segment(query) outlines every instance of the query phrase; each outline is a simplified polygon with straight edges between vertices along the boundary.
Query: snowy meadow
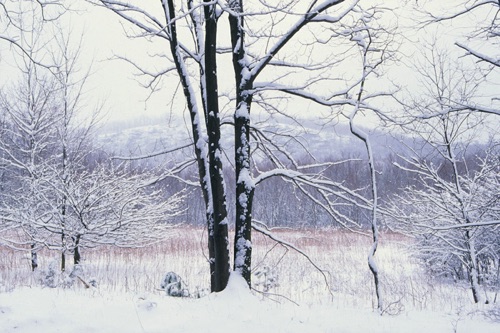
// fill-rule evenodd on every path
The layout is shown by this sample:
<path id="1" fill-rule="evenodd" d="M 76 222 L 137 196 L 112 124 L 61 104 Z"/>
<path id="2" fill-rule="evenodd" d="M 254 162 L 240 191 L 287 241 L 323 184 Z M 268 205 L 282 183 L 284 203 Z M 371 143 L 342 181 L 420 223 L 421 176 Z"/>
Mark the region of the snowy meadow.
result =
<path id="1" fill-rule="evenodd" d="M 498 43 L 500 2 L 491 0 L 429 1 L 335 0 L 184 1 L 48 0 L 26 1 L 0 0 L 0 201 L 0 332 L 120 332 L 218 332 L 276 332 L 500 333 L 500 117 Z"/>
<path id="2" fill-rule="evenodd" d="M 40 268 L 35 274 L 30 271 L 29 255 L 3 248 L 0 263 L 0 332 L 232 332 L 237 330 L 245 332 L 423 332 L 497 332 L 500 328 L 500 310 L 497 304 L 474 305 L 468 285 L 432 279 L 407 250 L 411 240 L 400 235 L 384 232 L 377 256 L 380 265 L 384 305 L 382 317 L 374 309 L 376 303 L 373 284 L 366 260 L 370 242 L 369 237 L 340 230 L 274 230 L 275 234 L 282 240 L 297 247 L 301 253 L 277 243 L 260 234 L 255 234 L 254 270 L 252 276 L 253 290 L 249 291 L 241 277 L 233 275 L 228 288 L 224 292 L 208 294 L 209 280 L 204 240 L 207 231 L 199 228 L 182 227 L 175 230 L 168 240 L 146 248 L 128 249 L 101 247 L 84 251 L 82 268 L 72 283 L 68 273 L 51 275 L 49 267 L 58 264 L 57 252 L 45 251 L 39 254 Z M 191 297 L 170 297 L 160 287 L 163 277 L 170 271 L 178 273 Z M 210 325 L 214 319 L 222 324 L 222 328 Z M 55 284 L 51 286 L 47 285 L 48 275 Z M 87 288 L 83 282 L 95 285 Z"/>

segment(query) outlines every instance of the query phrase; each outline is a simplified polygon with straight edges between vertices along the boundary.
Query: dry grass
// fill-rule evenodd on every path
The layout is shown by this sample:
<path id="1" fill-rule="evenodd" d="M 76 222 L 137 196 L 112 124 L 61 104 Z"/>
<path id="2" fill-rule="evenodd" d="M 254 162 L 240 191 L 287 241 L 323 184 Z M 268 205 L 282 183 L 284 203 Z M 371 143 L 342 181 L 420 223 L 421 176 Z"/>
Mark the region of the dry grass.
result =
<path id="1" fill-rule="evenodd" d="M 339 307 L 372 307 L 374 303 L 373 282 L 367 263 L 367 255 L 370 245 L 370 237 L 337 230 L 276 230 L 278 237 L 295 245 L 303 251 L 323 270 L 323 274 L 314 268 L 304 256 L 272 241 L 263 235 L 254 233 L 254 254 L 253 259 L 254 273 L 266 267 L 277 276 L 278 285 L 271 289 L 271 293 L 284 296 L 273 296 L 278 300 L 282 301 L 288 298 L 298 303 L 306 304 L 332 302 Z M 134 249 L 123 249 L 111 247 L 102 247 L 83 250 L 85 279 L 95 278 L 100 288 L 111 291 L 142 292 L 159 292 L 159 285 L 166 272 L 174 271 L 184 279 L 192 292 L 198 288 L 209 288 L 209 275 L 206 257 L 206 232 L 202 229 L 184 227 L 176 230 L 170 239 L 146 248 Z M 455 309 L 471 302 L 468 289 L 457 285 L 440 284 L 429 280 L 421 268 L 405 251 L 409 240 L 397 234 L 383 234 L 376 259 L 380 267 L 383 296 L 389 311 L 398 312 L 402 307 L 433 310 Z M 0 248 L 0 287 L 9 288 L 38 283 L 39 275 L 31 273 L 27 253 Z M 58 260 L 60 256 L 55 252 L 43 251 L 40 255 L 40 269 L 46 269 L 51 261 Z M 326 276 L 331 294 L 325 282 Z"/>

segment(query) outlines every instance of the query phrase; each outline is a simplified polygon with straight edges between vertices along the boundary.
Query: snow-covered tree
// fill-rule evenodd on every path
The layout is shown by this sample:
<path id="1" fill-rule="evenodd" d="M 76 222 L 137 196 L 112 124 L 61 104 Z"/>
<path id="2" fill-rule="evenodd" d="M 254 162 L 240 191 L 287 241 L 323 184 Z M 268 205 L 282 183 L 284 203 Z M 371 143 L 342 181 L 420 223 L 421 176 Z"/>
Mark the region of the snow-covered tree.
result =
<path id="1" fill-rule="evenodd" d="M 380 275 L 378 266 L 375 259 L 375 255 L 378 247 L 379 239 L 378 206 L 379 193 L 377 183 L 377 172 L 375 162 L 375 155 L 371 138 L 367 131 L 358 126 L 357 117 L 365 110 L 370 110 L 383 117 L 383 112 L 370 106 L 370 100 L 379 94 L 383 95 L 386 92 L 371 92 L 365 85 L 371 76 L 377 73 L 378 67 L 394 54 L 390 49 L 390 39 L 393 35 L 379 26 L 377 30 L 373 26 L 373 22 L 376 18 L 377 11 L 373 9 L 365 12 L 361 18 L 357 28 L 353 30 L 351 38 L 357 42 L 360 50 L 362 62 L 362 73 L 356 99 L 351 111 L 348 115 L 351 132 L 364 143 L 366 149 L 368 164 L 370 172 L 371 204 L 371 213 L 370 222 L 373 242 L 368 255 L 368 265 L 374 279 L 375 291 L 377 302 L 377 308 L 381 313 L 383 305 L 380 287 Z"/>
<path id="2" fill-rule="evenodd" d="M 166 196 L 161 189 L 155 189 L 153 185 L 157 180 L 158 176 L 146 171 L 132 172 L 122 165 L 117 166 L 110 162 L 103 161 L 90 170 L 83 170 L 67 179 L 57 178 L 53 190 L 60 193 L 60 197 L 65 198 L 65 234 L 68 239 L 67 249 L 73 253 L 74 264 L 79 264 L 81 260 L 81 249 L 103 245 L 112 245 L 122 247 L 141 247 L 166 239 L 172 228 L 171 219 L 181 212 L 180 203 L 183 198 L 181 194 Z M 60 225 L 59 220 L 54 223 L 45 223 L 44 228 L 56 234 L 60 231 Z"/>
<path id="3" fill-rule="evenodd" d="M 457 280 L 469 281 L 473 297 L 475 302 L 483 302 L 485 293 L 480 286 L 498 288 L 498 277 L 493 273 L 498 271 L 500 249 L 498 245 L 500 216 L 500 205 L 498 194 L 500 165 L 498 161 L 498 147 L 493 147 L 484 157 L 468 158 L 461 156 L 450 168 L 460 170 L 457 174 L 443 175 L 442 167 L 451 160 L 443 161 L 413 160 L 409 171 L 420 174 L 422 184 L 417 187 L 406 188 L 406 194 L 397 196 L 391 210 L 395 227 L 417 239 L 415 246 L 417 257 L 421 258 L 434 276 L 448 277 Z M 464 173 L 465 167 L 472 169 Z"/>
<path id="4" fill-rule="evenodd" d="M 34 64 L 44 67 L 50 67 L 51 63 L 45 61 L 44 57 L 39 57 L 39 54 L 32 52 L 30 40 L 25 38 L 31 32 L 39 32 L 58 20 L 67 10 L 66 4 L 64 0 L 50 0 L 28 1 L 2 0 L 0 3 L 0 46 L 8 45 L 9 47 L 3 49 L 7 52 L 11 52 L 21 54 L 29 59 Z"/>
<path id="5" fill-rule="evenodd" d="M 229 124 L 235 129 L 231 141 L 234 146 L 234 160 L 227 164 L 235 167 L 234 192 L 235 231 L 234 250 L 234 269 L 250 283 L 252 244 L 251 240 L 253 201 L 256 185 L 272 177 L 281 177 L 297 187 L 336 220 L 346 223 L 345 216 L 338 213 L 337 206 L 356 203 L 370 210 L 371 201 L 335 182 L 320 175 L 320 171 L 327 169 L 332 163 L 314 163 L 306 166 L 298 165 L 290 153 L 263 130 L 251 125 L 250 111 L 294 117 L 288 106 L 299 100 L 339 113 L 341 105 L 355 105 L 354 95 L 362 79 L 363 71 L 345 75 L 353 56 L 359 57 L 356 47 L 359 41 L 355 38 L 356 22 L 367 13 L 360 6 L 361 1 L 285 1 L 278 4 L 271 1 L 250 2 L 241 0 L 219 2 L 188 0 L 180 4 L 170 0 L 147 4 L 137 1 L 113 1 L 103 0 L 93 2 L 111 10 L 129 24 L 131 35 L 144 37 L 155 45 L 167 45 L 170 53 L 158 52 L 164 68 L 152 68 L 136 59 L 125 59 L 144 75 L 146 86 L 156 90 L 161 86 L 163 77 L 175 73 L 180 81 L 190 119 L 194 150 L 198 164 L 199 180 L 205 202 L 212 291 L 224 290 L 229 275 L 228 224 L 227 194 L 223 171 L 227 168 L 221 144 L 221 139 L 233 134 L 222 131 L 222 125 Z M 252 154 L 261 154 L 272 163 L 272 169 L 261 173 Z M 233 80 L 228 80 L 225 72 L 217 71 L 222 60 L 224 64 L 232 63 Z M 223 17 L 229 19 L 229 26 L 222 22 Z"/>
<path id="6" fill-rule="evenodd" d="M 171 218 L 180 212 L 179 203 L 182 198 L 180 194 L 166 195 L 154 186 L 159 176 L 151 172 L 136 173 L 105 158 L 95 159 L 100 151 L 94 147 L 93 136 L 98 117 L 84 107 L 84 88 L 89 72 L 80 72 L 78 66 L 79 45 L 74 49 L 69 39 L 59 31 L 53 39 L 58 43 L 46 45 L 44 49 L 51 58 L 51 69 L 34 64 L 30 57 L 20 58 L 25 61 L 21 69 L 24 78 L 16 85 L 6 87 L 2 92 L 0 107 L 4 116 L 0 142 L 1 162 L 4 180 L 0 210 L 2 242 L 19 250 L 29 245 L 32 251 L 32 268 L 36 269 L 36 252 L 41 246 L 61 252 L 61 271 L 65 270 L 66 253 L 73 253 L 74 263 L 78 264 L 81 258 L 80 249 L 105 244 L 134 247 L 146 245 L 165 238 L 171 227 Z M 34 43 L 30 49 L 26 47 L 24 51 L 36 53 L 37 47 Z M 84 117 L 83 112 L 90 113 L 91 117 Z"/>
<path id="7" fill-rule="evenodd" d="M 72 45 L 75 38 L 70 33 L 66 36 L 61 28 L 55 35 L 55 49 L 51 52 L 52 74 L 59 88 L 58 93 L 57 107 L 58 117 L 54 121 L 53 126 L 57 134 L 54 155 L 55 159 L 52 165 L 53 179 L 51 184 L 59 186 L 59 191 L 54 191 L 57 193 L 58 209 L 57 220 L 60 226 L 61 249 L 61 271 L 65 270 L 67 242 L 68 235 L 66 233 L 68 213 L 67 196 L 66 190 L 69 186 L 71 179 L 77 177 L 89 167 L 86 162 L 87 158 L 94 153 L 93 138 L 100 119 L 100 108 L 96 106 L 96 110 L 85 110 L 85 85 L 89 76 L 89 70 L 81 72 L 80 66 L 80 55 L 82 44 L 82 39 L 78 38 L 78 45 Z M 84 111 L 90 114 L 84 117 Z"/>
<path id="8" fill-rule="evenodd" d="M 36 268 L 36 252 L 48 236 L 44 230 L 34 227 L 38 223 L 42 224 L 52 218 L 52 208 L 46 199 L 52 196 L 45 185 L 51 171 L 50 166 L 53 161 L 53 155 L 56 133 L 52 125 L 59 115 L 54 110 L 58 88 L 54 81 L 45 75 L 39 74 L 37 68 L 29 59 L 24 65 L 24 78 L 18 86 L 14 86 L 10 92 L 3 91 L 0 100 L 0 108 L 3 114 L 3 123 L 0 144 L 1 162 L 4 182 L 3 186 L 1 207 L 2 229 L 10 236 L 14 236 L 14 246 L 30 245 L 32 256 L 32 269 Z M 21 235 L 15 235 L 14 230 L 21 230 Z"/>
<path id="9" fill-rule="evenodd" d="M 471 1 L 446 2 L 438 1 L 430 1 L 426 4 L 421 5 L 427 14 L 426 24 L 440 24 L 444 22 L 451 22 L 457 26 L 461 27 L 462 36 L 457 37 L 454 44 L 458 49 L 462 50 L 464 54 L 480 64 L 484 70 L 483 75 L 494 84 L 498 81 L 498 76 L 500 73 L 500 54 L 498 51 L 500 47 L 499 39 L 500 37 L 500 2 L 493 0 L 473 0 Z M 500 109 L 499 100 L 497 95 L 494 91 L 487 100 L 479 101 L 468 101 L 468 103 L 458 100 L 449 101 L 450 106 L 457 111 L 467 109 L 471 109 L 477 112 L 500 115 Z M 468 28 L 464 32 L 464 27 Z"/>
<path id="10" fill-rule="evenodd" d="M 461 100 L 465 102 L 473 98 L 477 88 L 473 69 L 458 69 L 450 64 L 449 56 L 433 47 L 428 50 L 427 61 L 420 66 L 419 70 L 423 78 L 424 93 L 408 108 L 408 117 L 402 126 L 415 140 L 414 146 L 408 147 L 409 155 L 400 155 L 404 164 L 398 165 L 418 177 L 419 183 L 405 189 L 405 193 L 396 196 L 388 212 L 395 228 L 417 238 L 416 251 L 435 273 L 469 281 L 475 303 L 484 301 L 484 293 L 480 286 L 491 279 L 491 269 L 498 269 L 499 248 L 497 243 L 499 234 L 499 173 L 500 169 L 498 132 L 488 130 L 489 122 L 498 120 L 496 115 L 485 115 L 473 109 L 458 111 L 449 108 L 449 100 Z"/>

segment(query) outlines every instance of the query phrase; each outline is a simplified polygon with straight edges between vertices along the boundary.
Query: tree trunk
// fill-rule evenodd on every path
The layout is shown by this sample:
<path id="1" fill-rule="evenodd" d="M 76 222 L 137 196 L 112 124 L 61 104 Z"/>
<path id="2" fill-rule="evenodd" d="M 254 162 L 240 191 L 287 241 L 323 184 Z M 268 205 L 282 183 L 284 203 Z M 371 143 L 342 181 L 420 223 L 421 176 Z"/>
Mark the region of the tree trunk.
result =
<path id="1" fill-rule="evenodd" d="M 80 264 L 81 260 L 81 255 L 79 249 L 79 244 L 81 236 L 80 235 L 76 235 L 78 236 L 74 237 L 74 254 L 73 252 L 74 265 L 76 265 Z"/>
<path id="2" fill-rule="evenodd" d="M 463 191 L 459 175 L 459 171 L 452 145 L 453 142 L 452 135 L 448 132 L 449 128 L 448 118 L 442 118 L 441 120 L 443 128 L 444 138 L 447 153 L 447 157 L 453 169 L 452 178 L 455 185 L 456 193 L 455 195 L 458 200 L 458 203 L 461 211 L 462 217 L 466 224 L 470 224 L 471 222 L 466 205 L 463 201 Z M 474 302 L 479 303 L 483 302 L 480 291 L 479 280 L 479 273 L 478 262 L 475 243 L 475 239 L 470 230 L 466 230 L 465 235 L 466 243 L 466 247 L 468 251 L 467 256 L 469 260 L 468 266 L 468 270 Z"/>
<path id="3" fill-rule="evenodd" d="M 235 152 L 236 182 L 236 211 L 235 232 L 234 255 L 234 269 L 242 275 L 250 287 L 251 283 L 251 267 L 252 245 L 251 240 L 252 210 L 252 206 L 255 187 L 251 177 L 250 162 L 250 147 L 249 142 L 250 120 L 249 104 L 244 100 L 239 103 L 234 119 L 235 121 Z"/>
<path id="4" fill-rule="evenodd" d="M 251 283 L 251 267 L 252 245 L 251 240 L 252 206 L 255 187 L 251 176 L 250 161 L 250 111 L 252 100 L 252 95 L 250 91 L 253 83 L 251 78 L 244 75 L 249 70 L 246 61 L 245 63 L 246 52 L 244 44 L 244 20 L 242 15 L 230 15 L 229 16 L 232 50 L 232 59 L 236 83 L 236 109 L 234 114 L 235 132 L 235 157 L 236 179 L 236 213 L 235 230 L 234 253 L 234 270 L 242 275 L 250 287 Z M 243 4 L 241 0 L 232 2 L 232 13 L 243 13 Z"/>
<path id="5" fill-rule="evenodd" d="M 66 259 L 65 252 L 64 249 L 61 253 L 61 272 L 64 272 L 66 267 Z"/>
<path id="6" fill-rule="evenodd" d="M 62 217 L 63 219 L 61 231 L 61 272 L 64 272 L 66 267 L 66 258 L 65 254 L 66 250 L 66 239 L 64 222 L 65 216 L 65 206 L 63 206 Z"/>
<path id="7" fill-rule="evenodd" d="M 35 249 L 36 245 L 35 244 L 31 244 L 31 267 L 32 271 L 35 271 L 38 267 L 38 260 L 37 253 Z"/>
<path id="8" fill-rule="evenodd" d="M 230 270 L 229 257 L 229 247 L 227 217 L 226 198 L 221 157 L 220 144 L 220 124 L 218 98 L 217 65 L 216 59 L 217 27 L 216 8 L 214 4 L 208 4 L 204 7 L 206 31 L 205 42 L 205 77 L 207 116 L 207 127 L 209 148 L 209 169 L 213 202 L 213 210 L 214 224 L 213 232 L 214 236 L 215 280 L 215 286 L 211 286 L 213 291 L 220 291 L 226 288 L 229 277 Z M 211 1 L 205 0 L 206 3 Z"/>
<path id="9" fill-rule="evenodd" d="M 466 232 L 466 237 L 468 244 L 467 244 L 469 252 L 468 254 L 470 262 L 469 265 L 469 275 L 471 287 L 473 298 L 475 303 L 482 303 L 484 302 L 480 291 L 479 274 L 477 255 L 475 247 L 475 242 L 474 237 L 470 235 L 470 231 L 468 229 Z"/>
<path id="10" fill-rule="evenodd" d="M 208 158 L 207 145 L 203 138 L 202 133 L 199 109 L 197 105 L 194 91 L 189 81 L 189 77 L 178 42 L 175 20 L 175 12 L 172 0 L 169 0 L 162 3 L 167 21 L 168 31 L 170 38 L 170 49 L 173 57 L 177 72 L 179 76 L 190 114 L 195 152 L 199 173 L 199 179 L 205 203 L 208 234 L 208 241 L 209 259 L 211 282 L 211 290 L 216 291 L 223 290 L 219 287 L 225 283 L 218 283 L 221 274 L 217 273 L 217 258 L 215 242 L 215 232 L 214 197 L 212 187 L 212 177 L 210 171 Z M 206 120 L 208 118 L 206 110 L 205 111 Z M 227 252 L 227 260 L 230 255 Z M 219 227 L 217 231 L 221 232 Z M 208 105 L 204 105 L 205 109 Z M 202 70 L 203 74 L 206 71 Z"/>
<path id="11" fill-rule="evenodd" d="M 368 256 L 368 265 L 373 277 L 378 311 L 382 314 L 383 303 L 382 301 L 379 271 L 375 256 L 378 247 L 379 239 L 379 232 L 377 216 L 378 210 L 378 193 L 376 171 L 372 146 L 369 134 L 358 127 L 354 122 L 356 116 L 361 110 L 360 106 L 363 100 L 364 89 L 370 66 L 367 61 L 368 57 L 368 52 L 370 51 L 371 37 L 370 37 L 367 44 L 364 44 L 363 55 L 363 73 L 355 106 L 353 111 L 349 118 L 350 129 L 352 134 L 358 138 L 364 143 L 368 157 L 368 162 L 370 173 L 370 179 L 372 203 L 371 216 L 372 244 Z"/>

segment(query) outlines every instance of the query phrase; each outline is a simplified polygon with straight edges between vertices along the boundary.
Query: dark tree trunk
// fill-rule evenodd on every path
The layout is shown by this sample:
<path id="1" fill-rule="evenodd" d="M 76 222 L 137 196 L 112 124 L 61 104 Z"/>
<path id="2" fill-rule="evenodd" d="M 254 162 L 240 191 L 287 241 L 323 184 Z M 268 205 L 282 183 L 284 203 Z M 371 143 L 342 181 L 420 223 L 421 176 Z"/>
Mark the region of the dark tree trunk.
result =
<path id="1" fill-rule="evenodd" d="M 61 254 L 61 272 L 64 272 L 66 268 L 66 250 L 67 246 L 66 241 L 66 235 L 65 231 L 66 223 L 66 202 L 67 198 L 64 194 L 62 201 L 61 216 L 61 249 L 62 247 Z M 66 154 L 65 149 L 63 149 L 63 153 L 64 157 L 63 162 L 63 168 L 65 168 L 65 158 L 66 158 L 65 154 Z M 66 186 L 66 180 L 64 180 Z"/>
<path id="2" fill-rule="evenodd" d="M 234 115 L 235 129 L 235 157 L 236 179 L 236 212 L 235 231 L 234 254 L 234 269 L 242 275 L 250 287 L 251 283 L 251 264 L 252 248 L 251 237 L 252 207 L 254 191 L 254 185 L 251 177 L 250 162 L 250 109 L 252 101 L 252 94 L 250 93 L 253 83 L 251 77 L 245 77 L 244 73 L 248 70 L 245 60 L 244 35 L 244 23 L 243 16 L 239 15 L 229 15 L 229 19 L 231 35 L 231 40 L 233 51 L 232 56 L 237 90 L 236 99 L 236 110 Z M 242 0 L 233 3 L 232 11 L 236 13 L 242 13 Z"/>
<path id="3" fill-rule="evenodd" d="M 211 184 L 213 203 L 214 229 L 213 227 L 214 241 L 215 272 L 215 286 L 211 286 L 213 291 L 221 291 L 226 287 L 230 273 L 228 232 L 226 200 L 220 146 L 220 126 L 218 96 L 217 67 L 216 57 L 217 35 L 217 25 L 216 8 L 214 4 L 208 4 L 204 6 L 205 20 L 205 78 L 206 96 L 207 126 L 209 149 L 209 169 Z M 211 1 L 205 0 L 206 3 Z"/>
<path id="4" fill-rule="evenodd" d="M 78 236 L 74 237 L 74 254 L 73 252 L 74 265 L 76 265 L 80 264 L 81 260 L 81 255 L 79 249 L 79 244 L 81 236 L 80 235 L 76 235 Z"/>
<path id="5" fill-rule="evenodd" d="M 35 271 L 38 267 L 38 258 L 36 250 L 35 251 L 36 246 L 35 244 L 31 244 L 31 267 L 32 271 Z"/>
<path id="6" fill-rule="evenodd" d="M 202 131 L 199 116 L 199 110 L 195 110 L 192 100 L 193 91 L 189 90 L 187 83 L 183 83 L 186 99 L 188 99 L 188 107 L 190 114 L 193 137 L 195 144 L 195 151 L 198 167 L 200 185 L 202 190 L 205 206 L 208 240 L 209 262 L 210 268 L 211 290 L 215 291 L 216 282 L 215 265 L 215 251 L 214 228 L 213 200 L 210 180 L 207 174 L 209 168 L 208 163 L 207 148 L 205 140 L 202 139 L 200 134 Z M 200 90 L 202 103 L 205 119 L 208 119 L 207 104 L 206 98 L 207 96 L 205 83 L 200 81 Z M 195 31 L 202 28 L 202 24 L 195 15 L 191 16 Z M 200 78 L 205 77 L 205 64 L 200 61 L 199 66 Z M 198 44 L 197 47 L 200 53 L 204 52 L 204 45 L 201 40 L 197 40 Z M 192 1 L 188 1 L 188 7 L 190 11 L 193 10 L 192 5 Z M 204 152 L 201 147 L 205 148 Z M 175 23 L 173 27 L 175 30 Z"/>
<path id="7" fill-rule="evenodd" d="M 61 253 L 61 272 L 64 272 L 66 267 L 66 261 L 65 250 L 63 249 Z"/>
<path id="8" fill-rule="evenodd" d="M 478 266 L 477 252 L 476 250 L 474 237 L 468 229 L 465 233 L 465 237 L 467 242 L 468 253 L 467 254 L 467 258 L 469 262 L 468 269 L 469 280 L 473 297 L 475 303 L 483 303 L 484 300 L 481 294 L 479 276 L 480 276 Z"/>
<path id="9" fill-rule="evenodd" d="M 202 69 L 202 74 L 209 72 L 205 79 L 205 93 L 207 97 L 204 101 L 205 116 L 209 140 L 208 145 L 208 156 L 202 148 L 207 146 L 201 135 L 202 131 L 194 94 L 189 82 L 188 75 L 180 49 L 177 38 L 173 0 L 169 0 L 163 4 L 167 21 L 171 52 L 173 57 L 190 113 L 195 150 L 199 172 L 199 177 L 206 208 L 211 286 L 211 291 L 221 291 L 226 287 L 229 276 L 229 261 L 226 200 L 224 188 L 224 181 L 222 175 L 222 164 L 219 158 L 220 124 L 219 118 L 216 64 L 215 54 L 216 40 L 216 20 L 214 10 L 214 5 L 207 5 L 205 9 L 207 29 L 205 43 L 209 50 L 205 55 L 205 69 Z"/>

